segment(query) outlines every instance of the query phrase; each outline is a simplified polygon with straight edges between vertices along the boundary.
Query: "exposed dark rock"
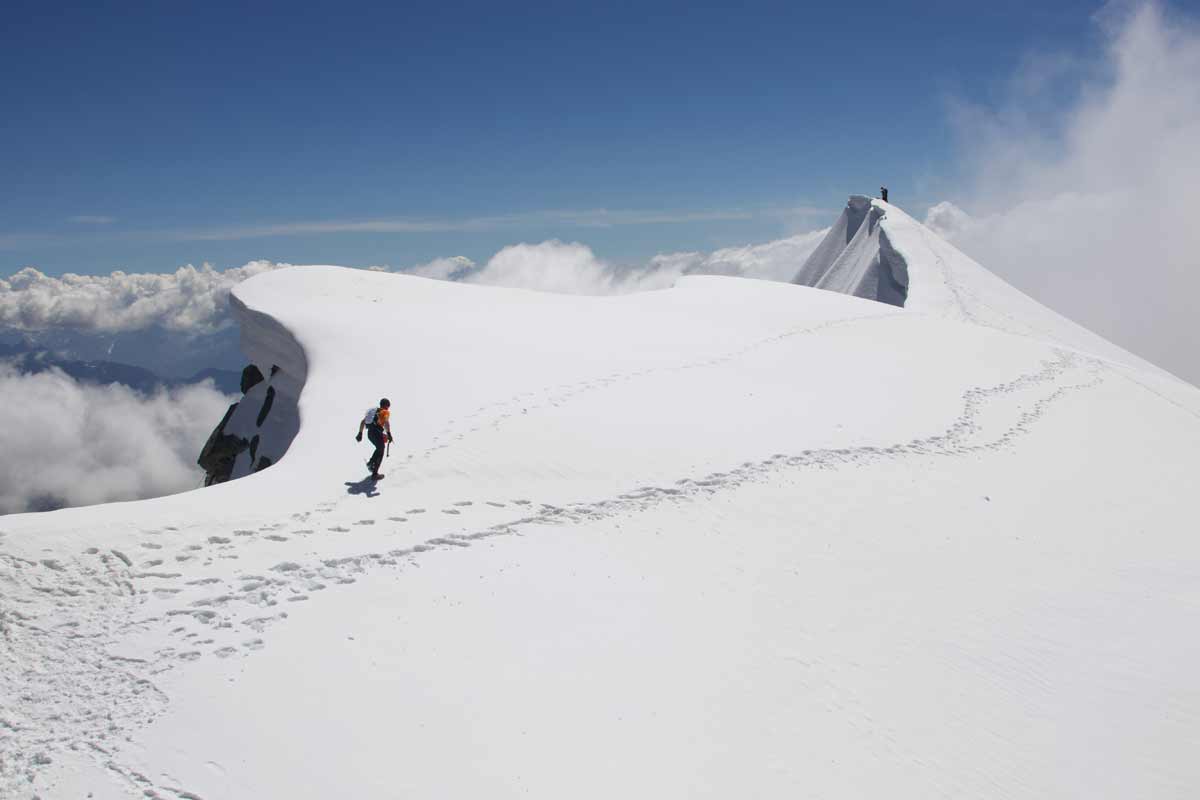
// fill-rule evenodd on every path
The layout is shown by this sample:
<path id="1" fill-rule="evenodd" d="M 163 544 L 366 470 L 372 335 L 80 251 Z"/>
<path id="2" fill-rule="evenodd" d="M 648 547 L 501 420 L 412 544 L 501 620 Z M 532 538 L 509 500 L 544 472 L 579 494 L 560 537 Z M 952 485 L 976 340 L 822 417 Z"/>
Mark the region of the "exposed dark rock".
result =
<path id="1" fill-rule="evenodd" d="M 231 475 L 237 455 L 249 445 L 244 438 L 223 433 L 225 426 L 233 414 L 238 404 L 234 403 L 229 408 L 219 424 L 212 433 L 203 448 L 197 462 L 206 472 L 204 485 L 208 486 L 227 481 Z"/>
<path id="2" fill-rule="evenodd" d="M 251 388 L 264 380 L 263 375 L 256 365 L 250 364 L 245 367 L 242 372 L 240 387 L 243 395 Z"/>
<path id="3" fill-rule="evenodd" d="M 250 472 L 257 472 L 274 464 L 299 428 L 297 410 L 286 394 L 279 395 L 276 387 L 269 385 L 258 367 L 250 363 L 242 372 L 240 383 L 245 392 L 240 402 L 230 407 L 206 444 L 198 461 L 206 471 L 205 486 L 227 481 Z M 279 371 L 279 366 L 272 366 L 269 373 L 274 377 Z M 260 433 L 250 427 L 251 413 Z M 244 451 L 249 462 L 240 460 Z M 227 432 L 226 427 L 231 427 L 237 434 Z M 234 411 L 242 405 L 247 406 L 239 412 Z"/>
<path id="4" fill-rule="evenodd" d="M 256 418 L 256 426 L 260 428 L 267 417 L 274 402 L 275 396 L 275 387 L 268 387 L 262 406 Z"/>

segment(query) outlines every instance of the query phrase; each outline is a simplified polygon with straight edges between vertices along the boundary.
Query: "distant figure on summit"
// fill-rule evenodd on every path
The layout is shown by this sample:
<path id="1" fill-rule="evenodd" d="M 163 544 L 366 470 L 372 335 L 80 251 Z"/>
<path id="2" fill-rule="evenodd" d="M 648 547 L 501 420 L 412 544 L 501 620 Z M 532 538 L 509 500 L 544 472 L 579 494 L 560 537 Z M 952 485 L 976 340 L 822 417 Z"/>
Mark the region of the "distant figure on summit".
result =
<path id="1" fill-rule="evenodd" d="M 888 190 L 886 186 L 881 186 L 881 200 L 884 202 L 888 202 Z"/>
<path id="2" fill-rule="evenodd" d="M 390 402 L 386 397 L 379 401 L 378 406 L 369 408 L 361 421 L 355 440 L 361 442 L 364 428 L 366 429 L 369 440 L 375 447 L 374 452 L 367 464 L 371 471 L 370 479 L 378 480 L 384 477 L 379 471 L 384 455 L 385 444 L 393 441 L 392 433 L 390 427 Z"/>

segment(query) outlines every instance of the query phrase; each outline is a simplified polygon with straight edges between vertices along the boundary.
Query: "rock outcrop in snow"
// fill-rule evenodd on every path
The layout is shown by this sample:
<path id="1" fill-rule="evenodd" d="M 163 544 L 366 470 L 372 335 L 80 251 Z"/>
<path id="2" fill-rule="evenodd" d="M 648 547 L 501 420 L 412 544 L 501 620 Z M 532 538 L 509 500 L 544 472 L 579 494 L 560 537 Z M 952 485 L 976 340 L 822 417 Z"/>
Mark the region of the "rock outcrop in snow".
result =
<path id="1" fill-rule="evenodd" d="M 251 363 L 243 371 L 241 383 L 244 398 L 231 405 L 206 442 L 197 462 L 206 471 L 205 487 L 260 471 L 278 462 L 290 446 L 300 427 L 298 400 L 307 372 L 307 363 L 303 351 L 290 334 L 269 317 L 248 309 L 233 297 L 230 306 L 241 325 L 243 351 L 260 359 L 259 364 L 271 364 L 266 379 L 260 366 Z"/>
<path id="2" fill-rule="evenodd" d="M 210 435 L 196 461 L 205 472 L 204 486 L 209 486 L 226 481 L 230 478 L 237 455 L 249 445 L 247 440 L 226 432 L 226 427 L 231 417 L 240 404 L 236 402 L 231 404 L 220 422 Z"/>

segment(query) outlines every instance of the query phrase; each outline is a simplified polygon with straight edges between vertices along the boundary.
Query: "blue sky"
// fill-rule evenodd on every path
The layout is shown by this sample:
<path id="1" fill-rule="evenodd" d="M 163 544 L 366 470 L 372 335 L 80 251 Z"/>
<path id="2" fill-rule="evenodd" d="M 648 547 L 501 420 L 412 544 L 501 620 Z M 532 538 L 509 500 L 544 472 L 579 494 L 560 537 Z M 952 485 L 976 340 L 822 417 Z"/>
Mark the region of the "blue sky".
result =
<path id="1" fill-rule="evenodd" d="M 221 4 L 95 4 L 78 8 L 9 1 L 0 42 L 0 277 L 30 264 L 48 272 L 166 271 L 185 263 L 235 266 L 255 258 L 307 263 L 412 265 L 442 255 L 483 259 L 507 243 L 555 238 L 584 241 L 612 260 L 636 260 L 664 251 L 702 249 L 761 241 L 827 224 L 848 193 L 870 191 L 887 181 L 897 202 L 918 213 L 952 180 L 955 144 L 947 106 L 957 98 L 984 105 L 1000 100 L 1019 66 L 1033 55 L 1084 51 L 1095 34 L 1095 2 L 1005 4 L 938 1 L 915 4 L 520 4 Z"/>

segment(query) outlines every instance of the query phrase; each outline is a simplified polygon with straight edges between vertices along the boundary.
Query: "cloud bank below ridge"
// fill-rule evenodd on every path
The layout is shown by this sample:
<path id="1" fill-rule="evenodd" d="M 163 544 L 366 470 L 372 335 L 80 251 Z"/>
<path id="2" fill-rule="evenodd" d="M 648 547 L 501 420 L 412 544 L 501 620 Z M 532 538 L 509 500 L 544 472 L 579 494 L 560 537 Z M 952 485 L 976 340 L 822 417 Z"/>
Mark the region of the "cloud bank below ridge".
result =
<path id="1" fill-rule="evenodd" d="M 108 275 L 94 276 L 67 274 L 59 278 L 48 276 L 31 267 L 22 269 L 6 280 L 0 279 L 0 326 L 28 330 L 59 328 L 90 330 L 106 333 L 137 330 L 160 326 L 170 330 L 206 333 L 228 323 L 228 294 L 232 286 L 256 274 L 285 266 L 265 261 L 255 261 L 238 268 L 218 271 L 207 265 L 197 268 L 189 265 L 165 274 L 134 274 L 117 271 Z"/>
<path id="2" fill-rule="evenodd" d="M 598 257 L 588 245 L 551 240 L 535 244 L 518 244 L 505 247 L 482 265 L 462 257 L 435 260 L 405 271 L 411 274 L 440 279 L 570 294 L 606 295 L 669 288 L 680 276 L 694 274 L 717 274 L 787 282 L 824 236 L 825 230 L 820 230 L 762 244 L 722 249 L 709 253 L 685 252 L 656 255 L 644 264 L 629 266 L 610 263 Z"/>
<path id="3" fill-rule="evenodd" d="M 204 476 L 195 462 L 205 440 L 232 400 L 214 388 L 211 381 L 144 396 L 120 384 L 101 386 L 81 383 L 55 369 L 36 374 L 19 374 L 9 365 L 0 364 L 0 487 L 0 514 L 154 497 L 198 487 Z"/>
<path id="4" fill-rule="evenodd" d="M 62 328 L 109 333 L 141 330 L 156 326 L 179 332 L 209 333 L 229 324 L 228 293 L 234 285 L 257 274 L 291 265 L 256 260 L 241 267 L 219 271 L 207 265 L 181 267 L 172 273 L 152 274 L 113 273 L 100 276 L 65 275 L 57 279 L 29 267 L 0 282 L 0 327 L 33 330 Z M 612 294 L 668 287 L 684 274 L 719 274 L 788 281 L 824 234 L 824 230 L 757 245 L 722 249 L 711 253 L 689 252 L 658 255 L 641 265 L 620 265 L 600 259 L 586 244 L 551 241 L 505 247 L 481 265 L 462 256 L 441 259 L 398 271 L 432 278 L 576 294 Z"/>

